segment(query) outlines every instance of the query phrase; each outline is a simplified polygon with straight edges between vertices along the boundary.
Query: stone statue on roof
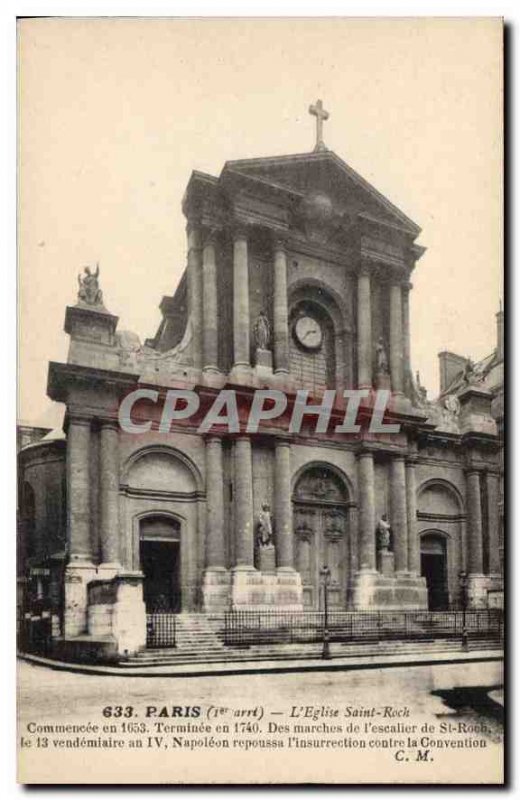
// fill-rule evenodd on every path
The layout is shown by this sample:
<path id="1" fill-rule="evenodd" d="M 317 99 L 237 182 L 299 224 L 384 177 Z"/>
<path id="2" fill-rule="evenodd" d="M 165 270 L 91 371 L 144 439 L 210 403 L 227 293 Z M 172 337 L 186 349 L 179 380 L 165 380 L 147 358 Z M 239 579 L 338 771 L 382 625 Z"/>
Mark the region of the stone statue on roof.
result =
<path id="1" fill-rule="evenodd" d="M 79 288 L 78 293 L 78 301 L 87 305 L 94 306 L 103 306 L 103 297 L 101 289 L 99 287 L 99 264 L 96 264 L 96 271 L 92 272 L 89 266 L 85 266 L 83 275 L 79 274 L 78 279 Z"/>

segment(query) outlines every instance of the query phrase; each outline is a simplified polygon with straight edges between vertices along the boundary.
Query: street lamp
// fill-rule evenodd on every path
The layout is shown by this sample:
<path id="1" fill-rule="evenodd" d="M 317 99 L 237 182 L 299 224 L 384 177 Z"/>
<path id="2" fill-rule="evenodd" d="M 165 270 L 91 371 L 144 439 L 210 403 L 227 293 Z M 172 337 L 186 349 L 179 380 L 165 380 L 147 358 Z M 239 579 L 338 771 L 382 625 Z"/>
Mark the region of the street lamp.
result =
<path id="1" fill-rule="evenodd" d="M 323 645 L 322 654 L 322 659 L 328 659 L 331 657 L 329 640 L 328 619 L 328 590 L 331 578 L 331 572 L 328 566 L 324 565 L 320 571 L 320 576 L 323 587 L 324 607 Z"/>
<path id="2" fill-rule="evenodd" d="M 464 571 L 460 571 L 459 576 L 461 591 L 462 608 L 463 612 L 462 635 L 462 647 L 466 652 L 468 649 L 468 633 L 466 623 L 467 597 L 467 573 Z"/>

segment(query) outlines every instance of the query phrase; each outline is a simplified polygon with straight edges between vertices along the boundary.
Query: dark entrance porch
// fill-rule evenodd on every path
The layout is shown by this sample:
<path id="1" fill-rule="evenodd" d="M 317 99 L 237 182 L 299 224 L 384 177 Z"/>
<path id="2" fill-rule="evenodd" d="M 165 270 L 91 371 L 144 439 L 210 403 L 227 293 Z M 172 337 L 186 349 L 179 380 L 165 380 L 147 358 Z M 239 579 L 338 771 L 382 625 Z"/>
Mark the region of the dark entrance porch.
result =
<path id="1" fill-rule="evenodd" d="M 424 534 L 421 538 L 421 576 L 425 577 L 428 591 L 428 610 L 433 611 L 446 610 L 449 606 L 449 596 L 447 584 L 447 566 L 446 539 L 438 534 Z"/>
<path id="2" fill-rule="evenodd" d="M 180 526 L 175 520 L 164 517 L 153 517 L 142 520 L 140 526 L 140 559 L 141 569 L 144 575 L 143 588 L 143 595 L 147 613 L 167 612 L 172 613 L 179 613 L 182 609 L 182 598 L 180 578 L 181 571 L 180 536 Z"/>

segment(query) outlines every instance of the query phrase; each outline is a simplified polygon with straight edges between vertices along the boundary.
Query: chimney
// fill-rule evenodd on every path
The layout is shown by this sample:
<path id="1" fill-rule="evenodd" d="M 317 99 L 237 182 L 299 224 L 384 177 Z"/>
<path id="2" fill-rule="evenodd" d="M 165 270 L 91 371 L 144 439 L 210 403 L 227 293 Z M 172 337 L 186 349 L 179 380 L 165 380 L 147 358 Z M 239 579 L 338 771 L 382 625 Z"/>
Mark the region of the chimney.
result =
<path id="1" fill-rule="evenodd" d="M 502 309 L 502 305 L 500 303 L 500 311 L 496 314 L 497 326 L 497 339 L 496 356 L 497 360 L 502 361 L 504 357 L 504 313 Z"/>
<path id="2" fill-rule="evenodd" d="M 464 357 L 448 351 L 443 351 L 438 354 L 440 374 L 440 393 L 442 394 L 450 385 L 455 377 L 460 373 L 461 373 L 468 361 L 468 359 Z"/>

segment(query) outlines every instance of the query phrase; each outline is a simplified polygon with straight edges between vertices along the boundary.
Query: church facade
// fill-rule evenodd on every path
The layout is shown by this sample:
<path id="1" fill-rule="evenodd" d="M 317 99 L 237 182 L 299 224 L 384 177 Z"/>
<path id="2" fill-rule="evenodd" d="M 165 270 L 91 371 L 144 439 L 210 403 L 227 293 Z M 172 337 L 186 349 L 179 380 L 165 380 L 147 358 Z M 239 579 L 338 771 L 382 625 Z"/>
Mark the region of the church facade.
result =
<path id="1" fill-rule="evenodd" d="M 500 438 L 493 406 L 497 395 L 480 372 L 441 353 L 445 382 L 439 400 L 430 403 L 411 371 L 409 310 L 412 274 L 425 250 L 415 242 L 421 229 L 323 144 L 320 136 L 314 153 L 226 162 L 219 177 L 193 172 L 181 206 L 187 221 L 187 265 L 175 292 L 161 301 L 162 321 L 154 337 L 142 343 L 135 334 L 121 330 L 99 287 L 99 270 L 83 275 L 77 304 L 66 309 L 64 330 L 71 337 L 67 362 L 49 365 L 48 396 L 66 406 L 64 430 L 27 445 L 20 452 L 20 582 L 25 608 L 36 600 L 52 608 L 54 636 L 85 648 L 110 639 L 122 655 L 145 647 L 147 611 L 194 612 L 214 616 L 240 609 L 297 611 L 322 608 L 321 580 L 325 566 L 329 572 L 328 602 L 333 610 L 460 608 L 465 591 L 470 607 L 483 608 L 499 603 L 502 590 L 499 501 L 501 481 Z M 143 432 L 124 431 L 118 418 L 122 400 L 138 387 L 164 400 L 169 390 L 194 390 L 206 406 L 223 390 L 233 390 L 245 408 L 257 389 L 279 389 L 293 406 L 297 390 L 308 390 L 308 404 L 320 405 L 327 390 L 336 390 L 331 420 L 344 418 L 344 391 L 363 389 L 360 418 L 382 388 L 390 393 L 389 418 L 400 430 L 392 434 L 371 433 L 365 424 L 351 434 L 316 433 L 315 421 L 294 433 L 272 420 L 251 434 L 244 426 L 232 433 L 217 426 L 201 435 L 197 421 L 189 420 L 161 429 L 158 406 L 144 400 L 133 408 L 132 420 Z"/>

